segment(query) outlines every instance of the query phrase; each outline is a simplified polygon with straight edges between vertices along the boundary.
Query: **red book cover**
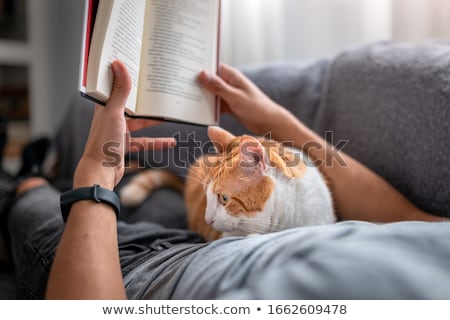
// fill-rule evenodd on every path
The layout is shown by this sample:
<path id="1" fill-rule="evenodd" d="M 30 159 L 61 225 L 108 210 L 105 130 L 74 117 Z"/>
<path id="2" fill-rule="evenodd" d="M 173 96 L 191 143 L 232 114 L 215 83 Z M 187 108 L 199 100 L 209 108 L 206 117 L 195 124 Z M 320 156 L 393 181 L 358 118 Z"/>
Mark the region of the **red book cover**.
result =
<path id="1" fill-rule="evenodd" d="M 93 29 L 99 2 L 99 0 L 87 0 L 86 9 L 86 14 L 83 39 L 83 51 L 82 60 L 83 58 L 82 65 L 82 87 L 86 87 L 87 75 L 87 70 L 90 46 Z"/>

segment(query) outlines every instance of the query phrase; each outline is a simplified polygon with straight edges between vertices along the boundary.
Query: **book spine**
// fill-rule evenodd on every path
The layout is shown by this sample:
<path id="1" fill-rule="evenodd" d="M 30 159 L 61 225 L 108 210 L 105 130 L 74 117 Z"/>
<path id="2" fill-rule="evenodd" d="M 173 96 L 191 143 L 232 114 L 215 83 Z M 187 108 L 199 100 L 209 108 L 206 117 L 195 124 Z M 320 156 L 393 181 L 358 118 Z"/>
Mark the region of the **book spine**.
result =
<path id="1" fill-rule="evenodd" d="M 220 77 L 221 54 L 220 56 L 221 49 L 220 51 L 221 45 L 221 37 L 222 15 L 222 0 L 218 0 L 218 12 L 217 41 L 217 61 L 216 72 Z M 221 99 L 217 96 L 216 95 L 215 108 L 216 106 L 215 115 L 215 121 L 217 125 L 219 123 L 221 108 Z"/>
<path id="2" fill-rule="evenodd" d="M 86 91 L 87 70 L 92 31 L 93 25 L 93 21 L 95 18 L 94 14 L 98 6 L 99 0 L 85 0 L 85 10 L 83 30 L 83 36 L 82 36 L 80 69 L 80 85 L 79 83 L 80 92 L 85 93 Z"/>

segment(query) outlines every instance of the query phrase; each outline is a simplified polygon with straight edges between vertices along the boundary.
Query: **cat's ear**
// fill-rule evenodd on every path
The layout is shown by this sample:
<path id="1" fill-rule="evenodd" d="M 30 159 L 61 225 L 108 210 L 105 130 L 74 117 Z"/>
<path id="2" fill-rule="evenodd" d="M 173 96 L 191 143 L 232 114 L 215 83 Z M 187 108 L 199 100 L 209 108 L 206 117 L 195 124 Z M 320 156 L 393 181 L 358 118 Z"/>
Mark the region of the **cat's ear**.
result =
<path id="1" fill-rule="evenodd" d="M 227 131 L 221 128 L 216 126 L 213 126 L 208 128 L 208 134 L 209 138 L 216 148 L 216 149 L 218 153 L 222 153 L 226 150 L 228 146 L 232 141 L 236 139 L 236 137 Z"/>
<path id="2" fill-rule="evenodd" d="M 244 136 L 240 142 L 240 160 L 239 162 L 241 166 L 249 167 L 253 168 L 259 166 L 264 172 L 267 167 L 266 165 L 264 148 L 260 141 L 259 141 L 253 137 L 248 136 Z"/>

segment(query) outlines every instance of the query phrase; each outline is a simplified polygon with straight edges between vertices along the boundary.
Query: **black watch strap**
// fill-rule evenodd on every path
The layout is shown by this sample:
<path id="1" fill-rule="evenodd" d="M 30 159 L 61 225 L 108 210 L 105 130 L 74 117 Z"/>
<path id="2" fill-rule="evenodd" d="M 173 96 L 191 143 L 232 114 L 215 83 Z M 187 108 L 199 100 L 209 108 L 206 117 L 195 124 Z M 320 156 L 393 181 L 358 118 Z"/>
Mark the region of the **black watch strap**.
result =
<path id="1" fill-rule="evenodd" d="M 117 194 L 110 190 L 103 188 L 98 185 L 94 185 L 93 187 L 83 188 L 68 191 L 62 194 L 60 198 L 60 206 L 62 215 L 65 222 L 66 222 L 73 204 L 80 201 L 91 200 L 97 203 L 102 203 L 109 204 L 114 210 L 118 219 L 120 211 L 120 200 Z"/>

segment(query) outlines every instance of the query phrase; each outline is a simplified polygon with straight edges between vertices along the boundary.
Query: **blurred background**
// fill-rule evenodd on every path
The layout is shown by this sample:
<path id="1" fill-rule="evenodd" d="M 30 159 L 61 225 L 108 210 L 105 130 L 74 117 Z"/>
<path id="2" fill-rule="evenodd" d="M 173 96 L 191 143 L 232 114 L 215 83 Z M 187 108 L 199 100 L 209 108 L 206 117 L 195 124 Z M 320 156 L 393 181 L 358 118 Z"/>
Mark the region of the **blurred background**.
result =
<path id="1" fill-rule="evenodd" d="M 222 61 L 236 66 L 271 63 L 284 60 L 309 60 L 332 56 L 344 49 L 376 41 L 387 40 L 418 42 L 439 39 L 450 40 L 450 0 L 223 0 Z M 9 142 L 4 153 L 4 165 L 13 171 L 22 147 L 28 140 L 43 136 L 53 136 L 72 98 L 77 93 L 84 0 L 0 0 L 0 115 L 3 119 L 0 126 L 0 130 L 8 130 Z M 8 121 L 6 127 L 4 119 Z"/>

